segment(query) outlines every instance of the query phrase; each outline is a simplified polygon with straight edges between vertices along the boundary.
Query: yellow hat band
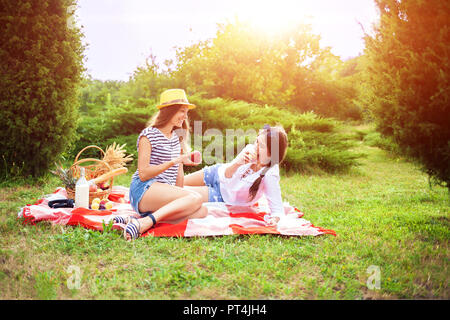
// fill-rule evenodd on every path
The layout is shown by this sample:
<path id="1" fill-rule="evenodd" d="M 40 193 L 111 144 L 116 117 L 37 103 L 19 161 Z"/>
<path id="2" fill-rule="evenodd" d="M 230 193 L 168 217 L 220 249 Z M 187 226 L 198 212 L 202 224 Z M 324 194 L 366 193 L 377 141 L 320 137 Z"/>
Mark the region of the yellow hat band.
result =
<path id="1" fill-rule="evenodd" d="M 170 89 L 165 91 L 161 94 L 160 103 L 157 107 L 159 109 L 173 105 L 178 104 L 184 105 L 188 106 L 189 109 L 193 109 L 196 106 L 188 102 L 186 95 L 183 89 Z"/>
<path id="2" fill-rule="evenodd" d="M 178 99 L 170 101 L 169 101 L 162 104 L 159 106 L 162 106 L 174 104 L 189 104 L 189 102 L 187 100 L 183 99 Z"/>

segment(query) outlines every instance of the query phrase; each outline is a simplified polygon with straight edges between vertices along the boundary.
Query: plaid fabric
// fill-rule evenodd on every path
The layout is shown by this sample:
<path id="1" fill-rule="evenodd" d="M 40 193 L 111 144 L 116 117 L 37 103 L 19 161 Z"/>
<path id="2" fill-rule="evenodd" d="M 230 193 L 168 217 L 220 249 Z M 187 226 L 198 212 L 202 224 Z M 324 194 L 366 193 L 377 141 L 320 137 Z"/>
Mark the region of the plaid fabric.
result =
<path id="1" fill-rule="evenodd" d="M 285 215 L 276 226 L 269 226 L 266 221 L 269 216 L 267 201 L 263 198 L 251 207 L 229 206 L 222 202 L 209 202 L 204 204 L 208 209 L 207 217 L 200 219 L 189 219 L 177 224 L 160 223 L 140 236 L 173 237 L 216 236 L 235 234 L 274 234 L 294 236 L 316 236 L 326 234 L 337 235 L 333 230 L 317 227 L 303 218 L 303 212 L 284 202 Z M 109 210 L 91 210 L 80 208 L 67 208 L 53 209 L 48 206 L 48 201 L 68 197 L 64 188 L 57 188 L 53 194 L 45 196 L 32 205 L 27 205 L 19 210 L 18 216 L 25 223 L 34 223 L 42 221 L 47 221 L 53 224 L 81 226 L 86 228 L 100 231 L 118 215 L 124 216 L 128 215 L 137 216 L 129 203 L 128 188 L 120 186 L 114 186 L 109 200 L 114 202 L 113 208 Z M 117 224 L 113 228 L 121 228 Z"/>

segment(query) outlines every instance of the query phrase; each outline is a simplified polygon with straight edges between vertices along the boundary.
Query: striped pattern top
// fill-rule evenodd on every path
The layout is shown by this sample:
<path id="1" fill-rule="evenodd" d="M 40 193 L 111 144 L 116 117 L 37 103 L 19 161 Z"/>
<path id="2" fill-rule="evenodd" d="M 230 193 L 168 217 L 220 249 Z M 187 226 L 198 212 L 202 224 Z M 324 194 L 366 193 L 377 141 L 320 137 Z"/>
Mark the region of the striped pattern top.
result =
<path id="1" fill-rule="evenodd" d="M 153 127 L 146 127 L 140 134 L 137 139 L 137 149 L 139 152 L 139 142 L 141 137 L 144 136 L 150 141 L 151 145 L 150 165 L 158 165 L 171 160 L 180 156 L 181 148 L 179 137 L 174 131 L 170 140 L 157 128 Z M 175 185 L 178 172 L 179 164 L 176 164 L 153 178 L 154 179 L 159 182 Z M 139 178 L 139 171 L 137 169 L 132 178 Z"/>

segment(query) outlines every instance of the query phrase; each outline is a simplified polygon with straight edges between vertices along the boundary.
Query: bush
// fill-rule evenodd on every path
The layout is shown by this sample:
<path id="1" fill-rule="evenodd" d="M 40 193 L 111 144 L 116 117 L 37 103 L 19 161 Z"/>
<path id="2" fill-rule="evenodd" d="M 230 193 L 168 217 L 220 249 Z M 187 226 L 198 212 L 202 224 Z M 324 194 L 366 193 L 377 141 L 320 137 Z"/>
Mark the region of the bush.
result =
<path id="1" fill-rule="evenodd" d="M 358 165 L 357 159 L 361 158 L 364 154 L 351 152 L 349 149 L 356 144 L 346 135 L 335 133 L 327 133 L 312 131 L 291 131 L 288 136 L 289 138 L 289 146 L 285 160 L 281 165 L 289 171 L 308 172 L 314 172 L 318 169 L 330 173 L 342 172 L 347 170 L 353 166 Z"/>
<path id="2" fill-rule="evenodd" d="M 0 111 L 0 141 L 2 178 L 15 174 L 39 176 L 43 174 L 60 154 L 70 145 L 74 138 L 77 116 L 77 91 L 81 80 L 83 47 L 81 43 L 81 32 L 75 27 L 69 27 L 68 22 L 71 17 L 69 6 L 75 1 L 46 0 L 22 0 L 12 2 L 2 1 L 0 5 L 0 23 L 2 31 L 0 35 Z M 21 168 L 16 172 L 10 172 L 15 166 Z"/>
<path id="3" fill-rule="evenodd" d="M 225 100 L 220 98 L 212 99 L 206 99 L 195 95 L 189 97 L 190 102 L 196 104 L 198 108 L 191 110 L 189 115 L 191 126 L 191 148 L 200 148 L 193 143 L 201 140 L 201 151 L 209 148 L 212 154 L 207 159 L 204 154 L 203 163 L 198 166 L 185 168 L 186 173 L 198 170 L 208 164 L 227 161 L 227 149 L 232 155 L 236 155 L 245 144 L 252 143 L 256 137 L 257 132 L 264 124 L 277 125 L 282 125 L 287 132 L 290 145 L 288 149 L 287 156 L 282 166 L 290 171 L 309 172 L 320 170 L 331 173 L 346 170 L 351 167 L 358 164 L 357 159 L 363 155 L 349 151 L 354 144 L 350 137 L 338 132 L 340 125 L 338 121 L 320 117 L 311 112 L 300 114 L 294 114 L 289 111 L 267 105 L 263 106 L 239 101 Z M 145 127 L 145 123 L 156 110 L 154 106 L 148 108 L 118 107 L 101 108 L 96 105 L 96 117 L 83 115 L 80 119 L 77 131 L 79 138 L 72 153 L 75 154 L 87 145 L 94 144 L 104 148 L 114 142 L 122 144 L 126 142 L 126 149 L 129 154 L 134 154 L 137 160 L 136 140 L 141 130 Z M 245 134 L 253 132 L 255 136 L 245 135 L 235 137 L 234 141 L 227 141 L 226 133 L 227 129 L 241 130 Z M 209 129 L 217 129 L 221 136 L 208 139 Z M 200 133 L 194 130 L 194 121 L 201 121 L 202 127 Z M 219 139 L 218 155 L 215 152 L 214 139 Z M 98 157 L 97 151 L 93 150 L 91 156 Z M 202 136 L 196 138 L 194 134 Z M 86 157 L 91 153 L 87 152 Z"/>
<path id="4" fill-rule="evenodd" d="M 394 143 L 390 137 L 387 137 L 383 136 L 378 132 L 371 132 L 373 133 L 369 133 L 364 137 L 363 141 L 368 145 L 373 147 L 377 147 L 379 148 L 395 154 L 399 154 L 400 152 L 397 144 Z"/>
<path id="5" fill-rule="evenodd" d="M 338 122 L 331 119 L 318 116 L 312 112 L 308 112 L 300 114 L 295 114 L 289 110 L 267 105 L 262 106 L 257 104 L 253 104 L 242 101 L 236 101 L 219 98 L 211 99 L 204 99 L 195 95 L 189 98 L 191 102 L 201 107 L 191 110 L 190 113 L 190 121 L 199 120 L 207 123 L 208 128 L 217 128 L 221 130 L 242 128 L 244 130 L 261 128 L 265 124 L 272 124 L 277 123 L 283 126 L 287 133 L 292 129 L 301 130 L 312 130 L 322 132 L 330 132 L 334 131 Z"/>
<path id="6" fill-rule="evenodd" d="M 87 114 L 82 114 L 78 122 L 77 129 L 77 138 L 70 153 L 76 154 L 84 147 L 94 144 L 103 148 L 115 141 L 119 143 L 120 140 L 124 140 L 127 144 L 126 148 L 128 152 L 135 153 L 136 149 L 136 140 L 138 135 L 146 126 L 147 121 L 156 110 L 154 107 L 146 108 L 118 107 L 110 107 L 107 109 L 104 107 L 95 106 L 95 117 L 90 110 Z M 132 149 L 129 149 L 131 140 L 129 137 L 135 137 L 131 145 Z"/>
<path id="7" fill-rule="evenodd" d="M 123 106 L 119 107 L 111 108 L 106 115 L 109 123 L 108 123 L 105 135 L 108 137 L 112 137 L 116 135 L 128 135 L 132 134 L 139 133 L 145 128 L 147 123 L 153 114 L 157 112 L 157 110 L 155 106 L 141 108 L 137 108 L 130 106 Z"/>
<path id="8" fill-rule="evenodd" d="M 450 68 L 448 51 L 450 40 L 447 23 L 450 19 L 450 2 L 437 0 L 421 1 L 402 1 L 384 0 L 377 2 L 381 15 L 380 25 L 376 28 L 374 37 L 366 36 L 366 48 L 371 79 L 370 84 L 373 89 L 373 112 L 376 118 L 378 132 L 391 137 L 404 153 L 421 164 L 423 169 L 433 180 L 440 181 L 450 189 L 450 128 L 448 119 L 449 111 L 450 88 L 449 81 Z"/>
<path id="9" fill-rule="evenodd" d="M 288 134 L 289 146 L 285 160 L 281 166 L 289 171 L 310 172 L 320 170 L 331 173 L 348 170 L 352 166 L 359 165 L 357 160 L 364 155 L 350 150 L 355 144 L 349 136 L 338 132 L 339 121 L 321 117 L 311 112 L 300 114 L 295 114 L 285 110 L 271 106 L 262 106 L 239 101 L 224 100 L 220 98 L 212 99 L 204 99 L 195 95 L 190 97 L 190 101 L 199 107 L 191 111 L 190 117 L 191 125 L 195 121 L 202 121 L 202 133 L 211 128 L 216 128 L 224 134 L 226 129 L 241 129 L 245 132 L 250 129 L 259 130 L 264 124 L 277 125 L 282 125 Z M 237 147 L 240 141 L 235 140 L 232 146 L 228 145 L 224 136 L 223 141 L 223 154 L 226 155 L 226 149 L 233 148 L 236 154 L 238 152 Z M 212 142 L 204 140 L 202 145 L 203 149 Z"/>

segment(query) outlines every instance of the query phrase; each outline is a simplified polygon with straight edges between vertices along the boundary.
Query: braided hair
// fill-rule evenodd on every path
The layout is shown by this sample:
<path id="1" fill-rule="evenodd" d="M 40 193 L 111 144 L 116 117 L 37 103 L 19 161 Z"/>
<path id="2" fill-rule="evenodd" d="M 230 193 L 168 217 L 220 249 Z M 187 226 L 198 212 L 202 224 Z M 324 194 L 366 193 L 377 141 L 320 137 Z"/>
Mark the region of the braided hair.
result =
<path id="1" fill-rule="evenodd" d="M 266 143 L 270 156 L 270 162 L 264 168 L 261 172 L 259 177 L 253 183 L 249 190 L 249 199 L 252 200 L 254 199 L 259 189 L 259 187 L 265 175 L 271 167 L 282 162 L 285 156 L 288 142 L 287 135 L 284 130 L 281 126 L 271 127 L 267 124 L 263 126 L 264 133 L 266 136 Z M 272 146 L 278 148 L 278 150 L 272 150 Z"/>

